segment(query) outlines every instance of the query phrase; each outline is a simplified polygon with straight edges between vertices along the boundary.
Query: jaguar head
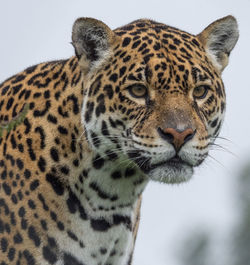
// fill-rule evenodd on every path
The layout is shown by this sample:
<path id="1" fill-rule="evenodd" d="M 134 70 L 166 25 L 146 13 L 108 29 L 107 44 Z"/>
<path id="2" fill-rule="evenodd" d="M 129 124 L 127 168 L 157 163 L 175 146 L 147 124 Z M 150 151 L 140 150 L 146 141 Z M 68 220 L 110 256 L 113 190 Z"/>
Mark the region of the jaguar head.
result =
<path id="1" fill-rule="evenodd" d="M 84 77 L 84 88 L 85 94 L 82 112 L 82 122 L 86 132 L 86 136 L 92 148 L 103 156 L 121 155 L 129 163 L 138 167 L 146 175 L 154 180 L 169 183 L 177 183 L 189 180 L 193 173 L 193 168 L 201 164 L 207 156 L 211 145 L 217 137 L 221 127 L 225 110 L 225 93 L 221 74 L 228 62 L 229 54 L 236 44 L 238 37 L 237 23 L 234 17 L 228 16 L 211 24 L 198 35 L 193 35 L 169 26 L 149 20 L 138 20 L 113 31 L 100 21 L 88 18 L 80 18 L 74 23 L 72 38 L 75 49 Z"/>

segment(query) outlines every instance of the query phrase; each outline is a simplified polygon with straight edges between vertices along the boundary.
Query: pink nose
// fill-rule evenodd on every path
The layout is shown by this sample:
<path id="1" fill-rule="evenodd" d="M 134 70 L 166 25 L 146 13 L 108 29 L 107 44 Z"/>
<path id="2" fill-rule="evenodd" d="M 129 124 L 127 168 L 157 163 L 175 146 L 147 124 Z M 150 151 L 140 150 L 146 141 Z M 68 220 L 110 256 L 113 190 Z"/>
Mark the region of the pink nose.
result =
<path id="1" fill-rule="evenodd" d="M 158 128 L 158 131 L 161 137 L 166 140 L 173 145 L 176 151 L 179 151 L 182 146 L 187 142 L 193 138 L 196 132 L 197 131 L 190 128 L 185 129 L 181 131 L 173 128 L 166 128 L 164 129 Z"/>

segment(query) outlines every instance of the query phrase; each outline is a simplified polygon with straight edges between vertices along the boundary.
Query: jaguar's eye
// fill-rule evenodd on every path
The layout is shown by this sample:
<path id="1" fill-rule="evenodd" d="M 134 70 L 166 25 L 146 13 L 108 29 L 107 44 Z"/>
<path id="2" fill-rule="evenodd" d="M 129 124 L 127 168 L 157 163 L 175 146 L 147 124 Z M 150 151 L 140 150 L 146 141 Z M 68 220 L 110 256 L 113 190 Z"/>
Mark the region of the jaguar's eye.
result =
<path id="1" fill-rule="evenodd" d="M 207 93 L 210 88 L 208 85 L 200 85 L 202 86 L 195 87 L 193 91 L 193 97 L 196 99 L 204 99 L 206 97 Z"/>
<path id="2" fill-rule="evenodd" d="M 145 98 L 147 95 L 147 89 L 144 85 L 138 84 L 134 84 L 136 85 L 132 85 L 127 88 L 128 90 L 131 95 L 132 96 L 136 98 Z"/>

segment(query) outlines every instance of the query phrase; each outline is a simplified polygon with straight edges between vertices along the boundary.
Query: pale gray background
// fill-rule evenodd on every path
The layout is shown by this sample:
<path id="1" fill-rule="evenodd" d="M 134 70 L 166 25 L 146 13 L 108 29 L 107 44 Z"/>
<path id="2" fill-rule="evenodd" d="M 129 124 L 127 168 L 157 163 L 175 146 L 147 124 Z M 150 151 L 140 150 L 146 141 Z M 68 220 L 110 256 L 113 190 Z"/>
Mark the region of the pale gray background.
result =
<path id="1" fill-rule="evenodd" d="M 220 151 L 214 151 L 210 153 L 218 162 L 211 158 L 198 170 L 193 178 L 189 183 L 176 186 L 169 186 L 156 183 L 150 183 L 145 191 L 142 210 L 142 218 L 136 247 L 134 265 L 179 265 L 175 258 L 178 253 L 178 247 L 183 236 L 199 228 L 217 229 L 215 248 L 219 250 L 221 245 L 224 245 L 229 234 L 229 228 L 237 221 L 236 206 L 234 199 L 235 177 L 239 167 L 250 155 L 250 110 L 250 0 L 209 0 L 205 1 L 199 0 L 177 1 L 157 0 L 145 1 L 128 0 L 122 1 L 108 0 L 104 1 L 90 0 L 86 1 L 82 0 L 0 0 L 0 81 L 22 70 L 28 66 L 44 61 L 70 57 L 73 53 L 73 49 L 70 44 L 72 24 L 77 17 L 86 16 L 101 19 L 113 29 L 138 18 L 151 18 L 196 34 L 213 21 L 228 14 L 232 14 L 238 19 L 240 31 L 240 39 L 230 58 L 230 63 L 223 75 L 227 93 L 227 113 L 221 136 L 227 137 L 231 142 L 218 141 L 232 151 L 236 156 Z M 226 253 L 218 251 L 218 259 L 226 258 Z"/>

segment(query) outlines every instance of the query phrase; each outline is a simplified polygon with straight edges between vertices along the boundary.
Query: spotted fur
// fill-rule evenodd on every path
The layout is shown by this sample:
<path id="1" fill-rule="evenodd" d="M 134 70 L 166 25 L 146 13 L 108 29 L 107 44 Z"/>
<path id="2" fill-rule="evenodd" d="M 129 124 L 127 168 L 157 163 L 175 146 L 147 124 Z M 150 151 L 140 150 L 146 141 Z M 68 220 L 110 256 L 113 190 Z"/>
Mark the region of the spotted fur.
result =
<path id="1" fill-rule="evenodd" d="M 113 31 L 103 23 L 95 19 L 85 18 L 78 19 L 74 24 L 72 38 L 76 56 L 66 60 L 44 63 L 31 67 L 3 82 L 0 86 L 0 258 L 0 265 L 51 265 L 129 265 L 132 261 L 132 257 L 139 221 L 141 194 L 150 179 L 167 183 L 176 183 L 188 180 L 191 176 L 194 167 L 202 163 L 220 130 L 225 110 L 225 93 L 220 74 L 228 62 L 228 57 L 238 38 L 237 24 L 233 17 L 229 16 L 213 23 L 197 36 L 151 20 L 141 19 Z M 143 97 L 135 95 L 133 91 L 139 93 L 144 92 Z M 204 90 L 202 97 L 194 96 Z"/>

